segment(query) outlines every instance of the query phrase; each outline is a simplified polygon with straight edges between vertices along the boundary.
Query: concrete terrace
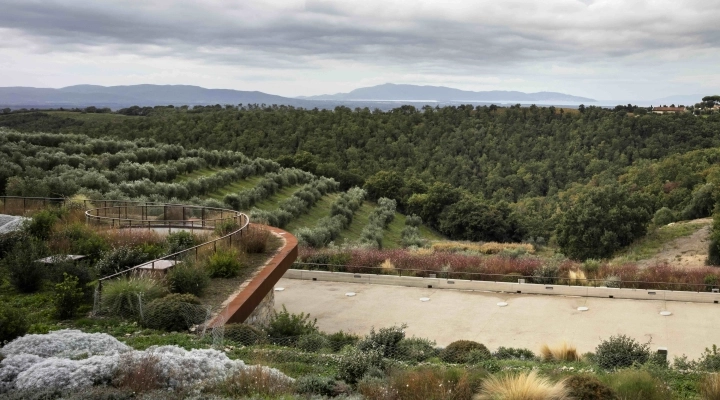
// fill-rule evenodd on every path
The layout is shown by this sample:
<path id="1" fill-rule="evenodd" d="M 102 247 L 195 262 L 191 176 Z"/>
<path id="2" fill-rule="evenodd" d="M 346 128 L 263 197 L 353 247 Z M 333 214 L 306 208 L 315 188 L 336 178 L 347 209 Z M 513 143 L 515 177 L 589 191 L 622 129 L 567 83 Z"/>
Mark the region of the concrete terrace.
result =
<path id="1" fill-rule="evenodd" d="M 696 359 L 705 348 L 720 343 L 720 305 L 714 304 L 656 300 L 638 300 L 483 292 L 445 289 L 435 289 L 351 283 L 313 281 L 282 278 L 276 286 L 285 290 L 275 292 L 275 307 L 279 310 L 284 305 L 293 313 L 305 312 L 316 318 L 320 329 L 326 332 L 343 331 L 366 335 L 373 326 L 377 328 L 404 323 L 408 324 L 406 335 L 429 338 L 444 346 L 455 340 L 464 339 L 473 340 L 486 344 L 492 351 L 500 346 L 529 348 L 537 353 L 542 344 L 555 344 L 565 341 L 575 345 L 582 353 L 593 351 L 600 341 L 616 334 L 625 334 L 643 342 L 651 341 L 651 350 L 666 346 L 671 357 L 684 354 Z M 671 311 L 672 316 L 660 316 L 660 311 Z M 507 307 L 498 307 L 497 302 L 508 302 Z M 589 311 L 578 311 L 577 307 L 588 307 Z M 346 292 L 355 292 L 357 296 L 347 297 Z M 431 301 L 421 302 L 420 297 L 428 297 Z"/>

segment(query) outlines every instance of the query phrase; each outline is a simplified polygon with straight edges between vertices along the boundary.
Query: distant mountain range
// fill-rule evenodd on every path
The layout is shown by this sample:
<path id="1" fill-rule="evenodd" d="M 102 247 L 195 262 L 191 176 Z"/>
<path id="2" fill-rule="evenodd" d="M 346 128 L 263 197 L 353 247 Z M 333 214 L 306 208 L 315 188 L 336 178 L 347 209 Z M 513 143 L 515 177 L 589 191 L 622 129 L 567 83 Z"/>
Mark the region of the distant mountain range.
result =
<path id="1" fill-rule="evenodd" d="M 684 95 L 644 101 L 621 101 L 609 100 L 599 101 L 589 98 L 554 92 L 527 93 L 515 91 L 467 91 L 441 86 L 425 86 L 387 83 L 382 85 L 356 89 L 348 93 L 291 98 L 254 91 L 243 91 L 227 89 L 210 89 L 187 85 L 156 85 L 148 84 L 120 86 L 77 85 L 58 89 L 23 87 L 0 87 L 0 107 L 21 108 L 64 108 L 95 106 L 116 109 L 132 106 L 179 105 L 250 104 L 284 105 L 298 107 L 331 109 L 338 106 L 378 108 L 386 110 L 406 104 L 421 107 L 428 104 L 441 106 L 460 103 L 493 104 L 528 104 L 574 106 L 582 103 L 587 105 L 592 104 L 612 107 L 618 104 L 658 105 L 665 104 L 688 105 L 698 103 L 704 95 Z"/>
<path id="2" fill-rule="evenodd" d="M 591 103 L 596 101 L 593 99 L 554 92 L 547 92 L 527 93 L 515 91 L 468 91 L 441 86 L 423 86 L 403 84 L 394 84 L 389 83 L 375 86 L 356 89 L 348 93 L 302 97 L 298 98 L 311 100 L 378 101 L 416 101 L 447 102 L 555 102 Z"/>

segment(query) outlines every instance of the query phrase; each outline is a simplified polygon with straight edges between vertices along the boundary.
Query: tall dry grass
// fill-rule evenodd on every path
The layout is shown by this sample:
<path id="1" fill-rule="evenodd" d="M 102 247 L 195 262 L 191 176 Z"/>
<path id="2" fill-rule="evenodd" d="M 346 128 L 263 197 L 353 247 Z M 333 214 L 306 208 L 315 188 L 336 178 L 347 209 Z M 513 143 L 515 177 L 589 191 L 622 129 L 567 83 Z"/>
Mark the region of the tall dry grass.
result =
<path id="1" fill-rule="evenodd" d="M 524 250 L 527 254 L 533 254 L 535 251 L 534 247 L 530 244 L 526 243 L 510 243 L 488 242 L 484 243 L 462 242 L 443 241 L 433 243 L 431 247 L 434 251 L 457 252 L 468 251 L 481 253 L 484 254 L 497 254 L 506 251 L 514 251 L 520 249 Z"/>
<path id="2" fill-rule="evenodd" d="M 572 270 L 568 270 L 568 283 L 571 285 L 577 285 L 582 286 L 587 285 L 588 281 L 584 271 L 580 269 L 574 270 L 570 269 Z"/>
<path id="3" fill-rule="evenodd" d="M 135 247 L 145 244 L 159 245 L 164 242 L 164 238 L 154 230 L 150 229 L 136 228 L 138 229 L 104 229 L 98 230 L 99 235 L 109 243 L 116 247 L 124 246 Z"/>
<path id="4" fill-rule="evenodd" d="M 159 364 L 159 358 L 152 354 L 147 354 L 138 358 L 128 355 L 122 355 L 120 359 L 113 383 L 117 387 L 130 389 L 134 392 L 139 393 L 147 392 L 163 388 L 165 384 L 162 377 L 162 368 Z"/>
<path id="5" fill-rule="evenodd" d="M 228 378 L 218 386 L 218 390 L 222 395 L 229 396 L 233 398 L 245 398 L 253 396 L 259 396 L 263 397 L 288 395 L 294 393 L 294 383 L 283 375 L 278 374 L 260 366 L 250 366 L 242 370 Z"/>
<path id="6" fill-rule="evenodd" d="M 272 235 L 269 229 L 261 225 L 251 224 L 242 234 L 240 243 L 241 249 L 250 254 L 257 253 L 264 253 L 268 250 L 270 236 Z"/>
<path id="7" fill-rule="evenodd" d="M 581 357 L 577 350 L 574 346 L 564 342 L 560 344 L 552 347 L 546 344 L 543 345 L 540 350 L 541 357 L 543 361 L 560 361 L 569 362 L 580 361 Z"/>
<path id="8" fill-rule="evenodd" d="M 700 384 L 700 393 L 703 400 L 720 400 L 720 373 L 713 373 L 708 375 L 704 378 Z"/>
<path id="9" fill-rule="evenodd" d="M 553 383 L 549 379 L 538 376 L 536 370 L 529 373 L 502 376 L 494 375 L 489 377 L 483 382 L 481 392 L 475 398 L 475 400 L 572 400 L 568 390 L 565 386 L 563 381 Z"/>

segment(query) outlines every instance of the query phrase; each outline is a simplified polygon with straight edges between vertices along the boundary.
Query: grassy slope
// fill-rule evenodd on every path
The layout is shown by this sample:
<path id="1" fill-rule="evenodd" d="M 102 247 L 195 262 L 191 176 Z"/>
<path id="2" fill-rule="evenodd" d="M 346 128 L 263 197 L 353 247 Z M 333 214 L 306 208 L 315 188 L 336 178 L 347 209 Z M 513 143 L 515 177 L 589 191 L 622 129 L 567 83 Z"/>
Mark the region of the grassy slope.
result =
<path id="1" fill-rule="evenodd" d="M 242 190 L 250 189 L 256 185 L 262 178 L 262 176 L 253 176 L 243 180 L 237 181 L 225 186 L 218 190 L 205 196 L 222 202 L 224 198 L 227 194 L 236 193 Z"/>
<path id="2" fill-rule="evenodd" d="M 307 227 L 314 227 L 319 219 L 330 216 L 331 204 L 339 197 L 340 193 L 331 193 L 333 194 L 326 195 L 321 199 L 311 208 L 310 212 L 299 217 L 289 223 L 285 230 L 292 232 L 296 231 L 298 228 Z"/>
<path id="3" fill-rule="evenodd" d="M 219 168 L 203 168 L 192 172 L 179 175 L 173 180 L 173 183 L 183 182 L 189 180 L 212 175 L 221 171 L 225 169 Z"/>
<path id="4" fill-rule="evenodd" d="M 269 211 L 278 208 L 281 202 L 289 198 L 297 191 L 301 189 L 305 185 L 301 184 L 299 185 L 294 185 L 285 187 L 281 189 L 277 192 L 271 196 L 261 201 L 253 206 L 260 209 Z"/>
<path id="5" fill-rule="evenodd" d="M 696 223 L 686 221 L 676 223 L 671 226 L 663 226 L 651 231 L 644 237 L 634 243 L 627 248 L 616 255 L 612 262 L 637 261 L 651 258 L 657 253 L 669 242 L 679 238 L 689 236 L 708 224 Z"/>

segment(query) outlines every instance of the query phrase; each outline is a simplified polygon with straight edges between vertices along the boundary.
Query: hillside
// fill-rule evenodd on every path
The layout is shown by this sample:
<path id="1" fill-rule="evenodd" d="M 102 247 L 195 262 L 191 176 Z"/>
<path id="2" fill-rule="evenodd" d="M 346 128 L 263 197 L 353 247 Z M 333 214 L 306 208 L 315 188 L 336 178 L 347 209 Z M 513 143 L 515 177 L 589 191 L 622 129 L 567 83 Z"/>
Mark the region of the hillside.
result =
<path id="1" fill-rule="evenodd" d="M 257 194 L 251 202 L 233 208 L 252 214 L 257 211 L 272 212 L 309 187 L 318 188 L 325 184 L 326 188 L 313 204 L 308 204 L 283 227 L 293 232 L 306 227 L 314 227 L 319 219 L 331 215 L 331 206 L 341 192 L 336 182 L 295 168 L 284 168 L 271 160 L 251 159 L 240 153 L 196 150 L 188 150 L 179 146 L 161 145 L 144 141 L 121 141 L 109 139 L 90 139 L 81 135 L 24 134 L 0 129 L 0 167 L 0 187 L 2 195 L 68 197 L 80 193 L 92 198 L 110 198 L 193 203 L 221 207 L 233 206 L 227 203 L 228 196 L 241 196 L 252 192 Z M 374 202 L 364 201 L 353 226 L 346 228 L 337 242 L 353 243 L 358 241 L 357 222 L 367 220 L 366 214 L 377 206 Z M 388 248 L 401 247 L 400 233 L 405 219 L 402 214 L 396 213 L 395 222 L 386 231 L 383 246 Z M 420 232 L 425 239 L 435 240 L 443 238 L 425 227 Z"/>

